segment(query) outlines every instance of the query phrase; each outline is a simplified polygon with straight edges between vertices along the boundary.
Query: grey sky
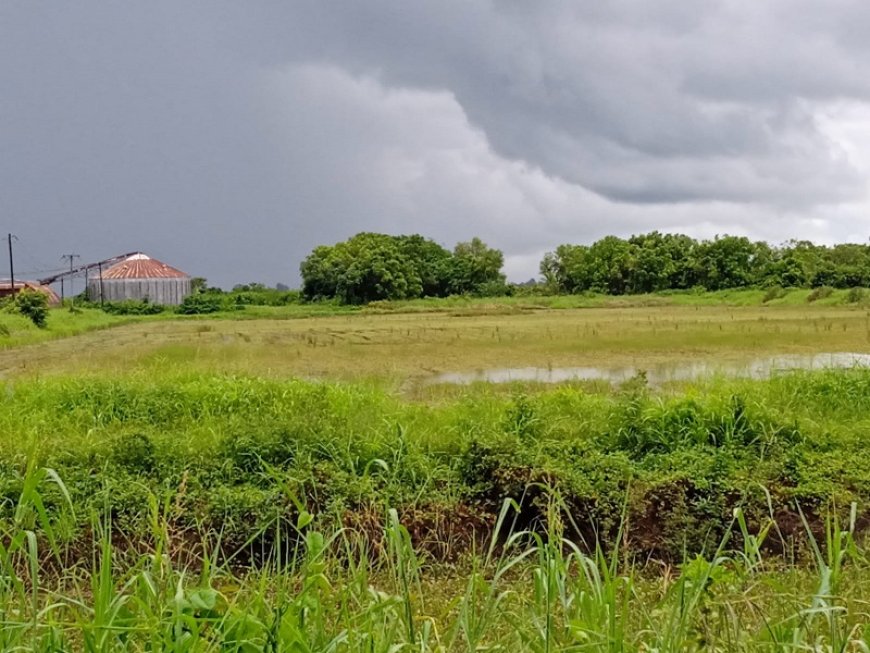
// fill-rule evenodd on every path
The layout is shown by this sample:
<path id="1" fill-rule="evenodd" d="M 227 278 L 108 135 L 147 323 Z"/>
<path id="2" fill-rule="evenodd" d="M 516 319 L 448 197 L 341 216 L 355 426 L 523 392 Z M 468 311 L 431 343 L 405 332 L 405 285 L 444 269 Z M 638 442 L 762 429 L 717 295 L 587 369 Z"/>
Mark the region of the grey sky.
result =
<path id="1" fill-rule="evenodd" d="M 0 229 L 19 235 L 17 269 L 34 277 L 72 250 L 90 261 L 137 248 L 220 285 L 249 281 L 297 283 L 299 262 L 312 247 L 366 230 L 426 234 L 448 246 L 477 234 L 506 252 L 508 276 L 520 281 L 535 274 L 541 254 L 561 242 L 586 242 L 611 232 L 623 235 L 653 229 L 683 231 L 700 237 L 729 232 L 777 242 L 792 236 L 827 241 L 866 240 L 870 230 L 870 4 L 862 0 L 718 0 L 615 0 L 605 3 L 441 0 L 430 2 L 221 2 L 45 2 L 3 0 L 0 11 Z"/>

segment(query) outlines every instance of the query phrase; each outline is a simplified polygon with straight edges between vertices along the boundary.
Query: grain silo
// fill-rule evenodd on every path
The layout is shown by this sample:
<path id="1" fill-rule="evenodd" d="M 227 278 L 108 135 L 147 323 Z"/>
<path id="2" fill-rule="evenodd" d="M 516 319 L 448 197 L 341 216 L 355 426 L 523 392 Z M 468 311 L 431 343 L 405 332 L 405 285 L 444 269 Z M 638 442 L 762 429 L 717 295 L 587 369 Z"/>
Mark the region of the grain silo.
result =
<path id="1" fill-rule="evenodd" d="M 91 301 L 106 301 L 115 302 L 129 300 L 147 300 L 153 304 L 170 305 L 179 305 L 191 292 L 191 277 L 185 273 L 145 254 L 137 252 L 100 271 L 92 270 L 88 282 L 88 296 Z"/>

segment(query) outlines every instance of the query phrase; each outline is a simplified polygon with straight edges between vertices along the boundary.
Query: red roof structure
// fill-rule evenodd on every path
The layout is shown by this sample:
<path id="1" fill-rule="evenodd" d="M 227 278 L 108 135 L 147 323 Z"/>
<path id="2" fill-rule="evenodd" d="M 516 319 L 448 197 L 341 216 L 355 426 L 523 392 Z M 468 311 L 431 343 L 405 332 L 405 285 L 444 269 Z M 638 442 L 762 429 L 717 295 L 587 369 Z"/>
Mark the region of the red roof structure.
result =
<path id="1" fill-rule="evenodd" d="M 56 305 L 60 304 L 60 298 L 54 290 L 46 285 L 42 285 L 36 282 L 16 280 L 13 288 L 11 282 L 8 280 L 0 280 L 0 297 L 6 297 L 14 295 L 26 290 L 31 291 L 44 293 L 48 298 L 50 305 Z"/>
<path id="2" fill-rule="evenodd" d="M 138 252 L 113 265 L 102 272 L 102 280 L 145 279 L 156 279 L 189 278 L 187 274 L 145 254 Z"/>

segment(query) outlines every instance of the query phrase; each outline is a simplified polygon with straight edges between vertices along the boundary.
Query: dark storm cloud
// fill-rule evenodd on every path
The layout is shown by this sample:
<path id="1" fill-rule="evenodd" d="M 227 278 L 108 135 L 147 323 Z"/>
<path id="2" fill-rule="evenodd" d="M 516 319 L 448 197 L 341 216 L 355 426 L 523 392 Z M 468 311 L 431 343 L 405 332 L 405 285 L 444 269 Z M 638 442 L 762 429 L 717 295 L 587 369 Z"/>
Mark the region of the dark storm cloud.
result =
<path id="1" fill-rule="evenodd" d="M 692 0 L 588 2 L 324 2 L 42 3 L 11 1 L 0 4 L 0 213 L 33 270 L 55 266 L 60 254 L 74 249 L 88 260 L 139 248 L 221 284 L 247 280 L 295 282 L 299 261 L 311 247 L 363 230 L 420 231 L 446 244 L 478 234 L 505 249 L 514 276 L 529 277 L 540 252 L 560 242 L 655 228 L 687 230 L 702 235 L 732 231 L 772 239 L 796 235 L 836 240 L 866 232 L 867 161 L 861 159 L 868 117 L 870 5 L 858 0 L 797 0 L 696 2 Z"/>
<path id="2" fill-rule="evenodd" d="M 840 37 L 870 31 L 870 14 L 861 2 L 828 4 L 786 2 L 652 3 L 640 1 L 608 3 L 478 3 L 469 11 L 465 2 L 416 3 L 397 11 L 390 2 L 354 3 L 340 11 L 320 2 L 297 4 L 288 56 L 329 62 L 360 74 L 374 74 L 386 84 L 451 90 L 473 124 L 483 130 L 498 153 L 540 166 L 546 171 L 618 199 L 633 201 L 669 201 L 707 199 L 803 204 L 844 200 L 863 190 L 863 179 L 813 125 L 812 103 L 846 97 L 863 99 L 870 90 L 870 79 L 864 72 L 869 57 Z M 739 160 L 739 177 L 755 177 L 756 184 L 706 184 L 700 177 L 731 171 Z M 782 193 L 787 186 L 796 186 L 797 193 Z"/>

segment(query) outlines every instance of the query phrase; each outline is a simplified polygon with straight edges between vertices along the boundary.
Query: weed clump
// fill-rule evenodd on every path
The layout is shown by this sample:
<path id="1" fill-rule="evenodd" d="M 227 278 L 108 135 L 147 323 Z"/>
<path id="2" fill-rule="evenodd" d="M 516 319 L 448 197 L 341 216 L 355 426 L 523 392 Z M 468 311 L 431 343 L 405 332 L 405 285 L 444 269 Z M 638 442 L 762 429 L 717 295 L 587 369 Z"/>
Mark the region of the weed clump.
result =
<path id="1" fill-rule="evenodd" d="M 165 312 L 166 307 L 159 304 L 153 304 L 147 298 L 140 300 L 127 300 L 119 302 L 105 302 L 101 307 L 104 312 L 114 315 L 156 315 Z"/>
<path id="2" fill-rule="evenodd" d="M 849 289 L 846 295 L 846 303 L 853 304 L 859 304 L 867 302 L 867 289 L 859 287 L 854 287 Z"/>
<path id="3" fill-rule="evenodd" d="M 768 288 L 765 292 L 762 298 L 762 303 L 766 304 L 777 299 L 784 297 L 787 293 L 787 292 L 782 286 L 776 285 Z"/>
<path id="4" fill-rule="evenodd" d="M 807 297 L 807 302 L 815 302 L 819 300 L 828 298 L 834 294 L 834 288 L 827 286 L 819 286 L 811 291 Z"/>

